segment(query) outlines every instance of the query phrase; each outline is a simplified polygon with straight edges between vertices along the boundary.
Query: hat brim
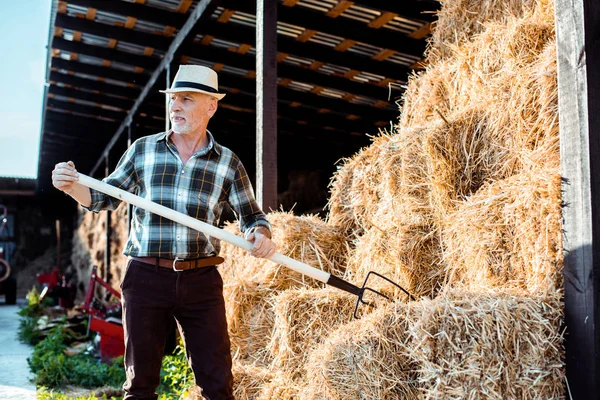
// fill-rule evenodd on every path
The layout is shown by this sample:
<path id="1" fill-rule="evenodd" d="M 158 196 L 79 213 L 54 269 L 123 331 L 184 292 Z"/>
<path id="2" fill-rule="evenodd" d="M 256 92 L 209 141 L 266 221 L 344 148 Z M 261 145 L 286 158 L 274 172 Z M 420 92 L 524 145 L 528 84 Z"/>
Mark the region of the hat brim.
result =
<path id="1" fill-rule="evenodd" d="M 193 92 L 202 93 L 208 95 L 217 99 L 218 100 L 220 100 L 225 97 L 226 94 L 218 93 L 213 93 L 194 88 L 191 88 L 182 87 L 178 88 L 175 88 L 163 90 L 159 90 L 159 92 L 167 94 L 171 93 L 188 92 Z"/>

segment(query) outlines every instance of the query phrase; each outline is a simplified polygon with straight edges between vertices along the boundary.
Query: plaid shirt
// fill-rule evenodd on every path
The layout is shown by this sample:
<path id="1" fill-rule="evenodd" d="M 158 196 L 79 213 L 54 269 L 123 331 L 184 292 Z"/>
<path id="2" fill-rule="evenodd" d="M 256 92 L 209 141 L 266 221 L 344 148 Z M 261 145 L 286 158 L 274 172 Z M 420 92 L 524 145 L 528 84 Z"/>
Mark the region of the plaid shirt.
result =
<path id="1" fill-rule="evenodd" d="M 209 146 L 196 152 L 184 166 L 176 148 L 166 132 L 140 138 L 133 143 L 121 158 L 114 172 L 102 181 L 212 225 L 217 226 L 225 201 L 237 213 L 242 233 L 258 224 L 272 228 L 254 198 L 253 189 L 243 164 L 231 150 L 216 143 L 208 130 Z M 191 259 L 220 254 L 220 240 L 134 206 L 129 238 L 123 251 L 123 255 Z M 95 212 L 106 209 L 113 210 L 120 204 L 120 200 L 91 189 L 92 203 L 88 210 Z"/>

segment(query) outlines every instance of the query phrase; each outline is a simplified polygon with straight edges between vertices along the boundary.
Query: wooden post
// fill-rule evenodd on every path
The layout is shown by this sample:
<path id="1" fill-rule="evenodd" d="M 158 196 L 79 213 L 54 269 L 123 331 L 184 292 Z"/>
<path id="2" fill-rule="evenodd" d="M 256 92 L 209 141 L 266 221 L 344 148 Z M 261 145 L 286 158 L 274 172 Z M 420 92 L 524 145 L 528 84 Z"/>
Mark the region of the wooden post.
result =
<path id="1" fill-rule="evenodd" d="M 169 94 L 165 94 L 165 132 L 168 132 L 170 128 L 170 123 L 169 102 L 170 96 Z M 165 72 L 166 80 L 165 84 L 166 84 L 165 88 L 170 88 L 171 82 L 171 64 L 170 61 L 167 65 L 166 63 Z"/>
<path id="2" fill-rule="evenodd" d="M 110 257 L 111 245 L 110 241 L 111 233 L 111 212 L 109 209 L 106 213 L 106 239 L 104 259 L 104 266 L 103 277 L 104 281 L 108 283 L 110 278 L 109 270 L 110 268 Z M 105 176 L 108 176 L 110 173 L 109 169 L 110 169 L 108 153 L 105 156 Z"/>
<path id="3" fill-rule="evenodd" d="M 127 204 L 127 216 L 128 229 L 127 231 L 129 236 L 131 229 L 132 210 L 132 206 L 131 204 Z M 131 147 L 132 141 L 132 130 L 134 129 L 132 126 L 134 122 L 132 120 L 132 125 L 131 123 L 128 127 L 128 133 L 127 148 Z"/>
<path id="4" fill-rule="evenodd" d="M 277 0 L 257 0 L 256 21 L 256 93 L 257 97 L 256 112 L 256 138 L 257 142 L 256 155 L 256 183 L 257 201 L 265 212 L 277 209 L 277 59 Z"/>
<path id="5" fill-rule="evenodd" d="M 600 167 L 600 29 L 600 5 L 594 0 L 555 0 L 557 39 L 561 173 L 564 179 L 563 190 L 564 249 L 565 253 L 564 271 L 565 287 L 566 361 L 569 395 L 574 399 L 598 399 L 600 395 L 600 349 L 598 292 L 600 288 L 598 279 L 600 264 Z"/>

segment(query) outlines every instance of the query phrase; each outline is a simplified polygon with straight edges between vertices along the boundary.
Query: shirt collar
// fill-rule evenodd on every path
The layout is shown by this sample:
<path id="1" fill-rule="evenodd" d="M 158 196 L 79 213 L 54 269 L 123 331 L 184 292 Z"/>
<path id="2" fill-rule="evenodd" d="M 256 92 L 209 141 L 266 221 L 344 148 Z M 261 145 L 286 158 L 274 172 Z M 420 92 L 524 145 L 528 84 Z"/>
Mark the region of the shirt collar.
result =
<path id="1" fill-rule="evenodd" d="M 213 136 L 209 130 L 207 128 L 207 135 L 209 139 L 209 143 L 206 149 L 206 152 L 211 151 L 209 150 L 214 149 L 220 156 L 221 152 L 221 145 L 220 145 L 214 140 Z M 166 132 L 163 132 L 157 135 L 156 140 L 157 142 L 164 141 L 168 141 L 168 140 L 170 136 L 173 132 L 174 131 L 170 130 Z"/>

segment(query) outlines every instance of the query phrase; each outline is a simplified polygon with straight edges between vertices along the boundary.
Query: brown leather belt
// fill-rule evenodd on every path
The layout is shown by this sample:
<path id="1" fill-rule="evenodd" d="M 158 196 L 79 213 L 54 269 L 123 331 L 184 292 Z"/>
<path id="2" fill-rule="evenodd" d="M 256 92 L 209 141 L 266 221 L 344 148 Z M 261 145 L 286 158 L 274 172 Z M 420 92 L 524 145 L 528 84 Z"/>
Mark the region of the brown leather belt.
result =
<path id="1" fill-rule="evenodd" d="M 218 265 L 224 262 L 224 258 L 218 256 L 214 256 L 203 258 L 187 260 L 179 259 L 169 259 L 154 257 L 137 257 L 131 256 L 130 258 L 133 260 L 152 265 L 157 265 L 161 267 L 172 269 L 176 271 L 182 271 L 205 267 Z"/>

